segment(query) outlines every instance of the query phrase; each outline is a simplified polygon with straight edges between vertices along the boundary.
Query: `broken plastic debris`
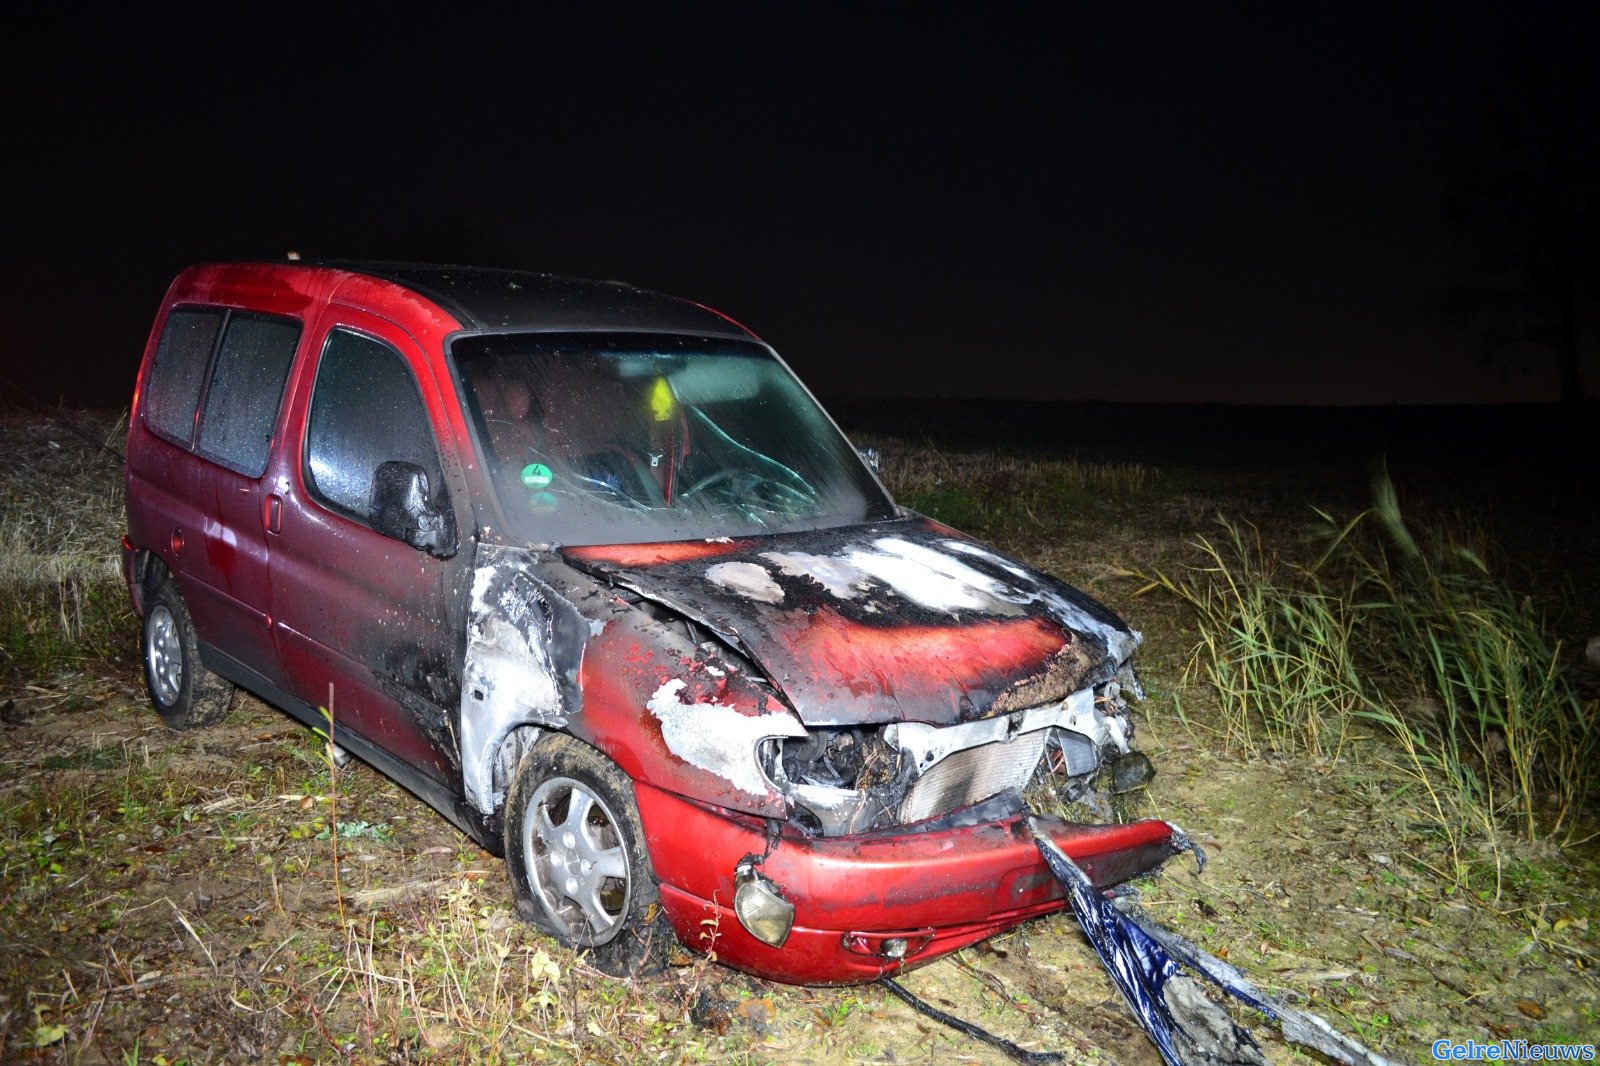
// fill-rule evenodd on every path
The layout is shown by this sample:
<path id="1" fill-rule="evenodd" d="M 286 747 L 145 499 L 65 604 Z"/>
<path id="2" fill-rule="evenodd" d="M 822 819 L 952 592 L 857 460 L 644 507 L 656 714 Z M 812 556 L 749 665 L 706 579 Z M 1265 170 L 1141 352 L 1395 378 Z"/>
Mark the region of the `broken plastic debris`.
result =
<path id="1" fill-rule="evenodd" d="M 1321 1017 L 1290 1007 L 1254 986 L 1241 972 L 1153 921 L 1129 896 L 1110 900 L 1095 888 L 1085 873 L 1029 821 L 1030 827 L 1043 858 L 1064 889 L 1083 930 L 1130 1007 L 1169 1066 L 1215 1066 L 1226 1063 L 1265 1063 L 1250 1031 L 1235 1024 L 1222 1008 L 1207 997 L 1189 970 L 1277 1022 L 1284 1039 L 1318 1051 L 1348 1066 L 1392 1066 L 1389 1061 L 1336 1030 Z"/>

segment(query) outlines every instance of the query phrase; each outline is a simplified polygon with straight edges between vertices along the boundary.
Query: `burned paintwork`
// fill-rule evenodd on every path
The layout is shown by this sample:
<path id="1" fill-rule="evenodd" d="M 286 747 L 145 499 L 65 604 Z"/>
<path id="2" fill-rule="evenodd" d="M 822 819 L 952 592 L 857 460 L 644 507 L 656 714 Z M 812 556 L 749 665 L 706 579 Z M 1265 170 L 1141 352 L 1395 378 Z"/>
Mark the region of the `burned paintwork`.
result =
<path id="1" fill-rule="evenodd" d="M 855 726 L 802 726 L 792 693 L 762 647 L 729 648 L 659 602 L 641 599 L 640 582 L 628 581 L 634 603 L 612 595 L 561 559 L 591 552 L 547 553 L 488 545 L 480 550 L 474 585 L 461 713 L 463 772 L 469 800 L 487 816 L 501 804 L 495 768 L 507 776 L 498 748 L 515 729 L 564 729 L 606 751 L 635 778 L 729 808 L 791 821 L 806 835 L 836 836 L 922 822 L 1028 784 L 1048 749 L 1056 753 L 1063 790 L 1073 797 L 1099 766 L 1127 754 L 1132 727 L 1115 680 L 1025 709 L 946 725 L 904 720 Z M 1039 692 L 1040 682 L 1031 680 L 1014 691 Z"/>
<path id="2" fill-rule="evenodd" d="M 664 745 L 675 758 L 723 778 L 740 791 L 755 796 L 765 796 L 771 789 L 755 755 L 761 742 L 779 737 L 805 737 L 805 730 L 787 711 L 779 710 L 751 714 L 718 699 L 716 693 L 708 700 L 691 702 L 683 697 L 687 682 L 680 677 L 665 681 L 646 702 L 646 708 L 657 720 Z"/>
<path id="3" fill-rule="evenodd" d="M 188 271 L 173 284 L 152 331 L 130 419 L 125 564 L 150 663 L 181 652 L 188 689 L 149 678 L 154 705 L 173 726 L 203 726 L 225 709 L 225 679 L 253 690 L 411 788 L 487 848 L 504 851 L 520 913 L 613 973 L 640 972 L 671 936 L 754 974 L 794 982 L 859 982 L 922 963 L 1067 904 L 1025 827 L 1021 792 L 1046 773 L 1057 795 L 1105 808 L 1105 793 L 1148 779 L 1123 694 L 1139 695 L 1130 659 L 1140 637 L 1088 596 L 933 521 L 900 510 L 843 436 L 772 350 L 731 320 L 697 305 L 624 286 L 464 268 L 237 263 Z M 270 437 L 248 428 L 250 463 L 218 464 L 200 442 L 217 427 L 199 403 L 237 315 L 284 325 L 281 389 L 217 408 L 279 412 Z M 1183 845 L 1165 821 L 1095 826 L 1039 823 L 1100 887 L 1155 869 Z"/>
<path id="4" fill-rule="evenodd" d="M 654 616 L 600 590 L 589 577 L 570 569 L 553 553 L 503 546 L 481 546 L 474 580 L 460 716 L 461 750 L 468 799 L 485 815 L 493 815 L 504 797 L 495 782 L 501 747 L 512 732 L 525 727 L 564 730 L 603 749 L 638 778 L 667 785 L 684 794 L 755 813 L 783 814 L 784 801 L 763 776 L 756 754 L 760 740 L 805 734 L 789 711 L 746 677 L 740 664 L 718 654 L 718 645 L 697 646 L 666 617 Z"/>
<path id="5" fill-rule="evenodd" d="M 469 802 L 486 815 L 497 809 L 502 798 L 493 788 L 492 767 L 498 748 L 512 730 L 524 725 L 559 729 L 582 707 L 582 691 L 577 678 L 590 625 L 569 602 L 537 577 L 538 554 L 526 550 L 485 544 L 479 546 L 473 581 L 459 719 L 464 792 Z"/>
<path id="6" fill-rule="evenodd" d="M 1048 703 L 1109 680 L 1135 649 L 1140 637 L 1104 608 L 1071 588 L 917 516 L 893 522 L 742 539 L 723 545 L 697 545 L 692 558 L 651 560 L 653 547 L 572 548 L 562 551 L 574 564 L 682 612 L 758 661 L 807 726 L 844 726 L 902 721 L 947 725 Z"/>
<path id="7" fill-rule="evenodd" d="M 562 555 L 596 576 L 700 623 L 754 663 L 806 727 L 806 733 L 763 746 L 763 769 L 790 802 L 789 817 L 809 835 L 834 836 L 923 821 L 1029 783 L 1048 748 L 1054 753 L 1067 795 L 1076 800 L 1095 770 L 1128 754 L 1132 725 L 1121 699 L 1122 679 L 1137 691 L 1127 660 L 1139 638 L 1091 600 L 943 527 L 915 517 L 878 525 L 694 544 L 692 551 L 653 545 L 564 549 Z M 708 727 L 703 749 L 722 731 Z"/>

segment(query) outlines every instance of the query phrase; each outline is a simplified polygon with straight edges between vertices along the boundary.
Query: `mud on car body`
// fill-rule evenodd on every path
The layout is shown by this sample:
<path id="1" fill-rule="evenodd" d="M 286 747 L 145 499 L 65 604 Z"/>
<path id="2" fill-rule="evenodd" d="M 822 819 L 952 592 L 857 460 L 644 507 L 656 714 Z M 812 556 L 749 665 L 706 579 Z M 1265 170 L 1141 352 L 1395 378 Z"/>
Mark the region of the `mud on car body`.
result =
<path id="1" fill-rule="evenodd" d="M 920 963 L 1067 904 L 1030 833 L 1020 793 L 1043 773 L 1069 798 L 1092 798 L 1098 781 L 1140 782 L 1149 764 L 1130 750 L 1135 633 L 1096 601 L 957 532 L 899 507 L 777 355 L 746 329 L 703 306 L 624 286 L 515 272 L 405 265 L 292 263 L 192 267 L 174 282 L 152 330 L 130 420 L 124 558 L 154 707 L 177 728 L 216 721 L 237 684 L 312 725 L 332 707 L 338 744 L 406 785 L 506 862 L 520 913 L 616 974 L 659 966 L 675 941 L 757 975 L 799 983 L 854 983 Z M 1181 835 L 1163 821 L 1092 825 L 1033 819 L 1102 888 L 1149 871 L 1180 849 Z"/>

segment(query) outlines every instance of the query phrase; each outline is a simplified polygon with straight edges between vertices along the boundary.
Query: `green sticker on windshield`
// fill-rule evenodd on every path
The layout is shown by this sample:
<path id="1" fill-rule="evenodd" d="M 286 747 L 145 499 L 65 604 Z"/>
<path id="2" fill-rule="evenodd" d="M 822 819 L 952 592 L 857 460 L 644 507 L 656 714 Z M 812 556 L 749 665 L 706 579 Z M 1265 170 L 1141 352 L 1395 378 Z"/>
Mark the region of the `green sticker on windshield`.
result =
<path id="1" fill-rule="evenodd" d="M 544 489 L 551 483 L 553 476 L 549 467 L 541 463 L 530 463 L 523 468 L 520 475 L 522 484 L 529 489 Z"/>

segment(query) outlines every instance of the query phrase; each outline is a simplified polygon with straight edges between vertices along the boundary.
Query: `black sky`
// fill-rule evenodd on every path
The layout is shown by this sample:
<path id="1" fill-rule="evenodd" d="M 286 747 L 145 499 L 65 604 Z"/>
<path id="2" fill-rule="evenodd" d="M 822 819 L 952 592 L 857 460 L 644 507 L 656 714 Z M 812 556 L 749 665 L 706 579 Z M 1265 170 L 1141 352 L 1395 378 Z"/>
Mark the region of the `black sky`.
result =
<path id="1" fill-rule="evenodd" d="M 51 24 L 14 25 L 4 48 L 7 163 L 0 381 L 44 399 L 117 404 L 128 394 L 149 320 L 171 275 L 196 260 L 282 256 L 457 260 L 629 281 L 712 304 L 758 330 L 822 393 L 1270 403 L 1468 402 L 1553 399 L 1555 377 L 1539 364 L 1509 372 L 1480 364 L 1473 335 L 1443 312 L 1443 294 L 1465 259 L 1447 210 L 1476 121 L 1531 68 L 1593 86 L 1594 23 L 1579 5 L 1278 5 L 803 5 L 584 7 L 581 15 L 480 16 L 316 9 L 73 11 Z"/>

